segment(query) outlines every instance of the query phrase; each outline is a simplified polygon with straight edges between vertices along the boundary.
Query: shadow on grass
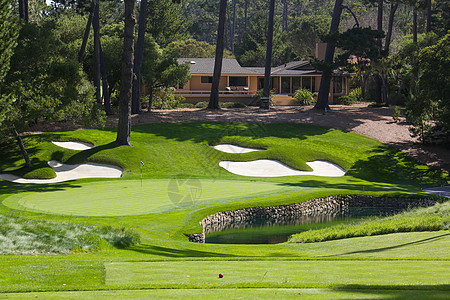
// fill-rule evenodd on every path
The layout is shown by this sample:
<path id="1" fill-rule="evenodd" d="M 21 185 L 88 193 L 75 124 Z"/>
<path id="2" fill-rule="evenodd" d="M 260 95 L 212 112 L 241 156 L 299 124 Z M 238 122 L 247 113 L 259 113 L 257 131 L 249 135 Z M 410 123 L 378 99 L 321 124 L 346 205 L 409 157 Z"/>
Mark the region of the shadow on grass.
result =
<path id="1" fill-rule="evenodd" d="M 59 191 L 64 190 L 70 188 L 81 188 L 81 186 L 77 184 L 71 183 L 66 183 L 44 184 L 25 184 L 9 182 L 9 181 L 0 180 L 0 187 L 1 195 L 10 195 L 17 194 L 25 192 L 40 192 Z M 1 203 L 1 197 L 0 200 Z"/>
<path id="2" fill-rule="evenodd" d="M 425 243 L 429 243 L 434 241 L 442 239 L 446 237 L 450 236 L 450 233 L 446 233 L 438 236 L 428 238 L 415 241 L 402 244 L 393 246 L 377 248 L 375 249 L 362 250 L 358 251 L 353 251 L 340 254 L 325 256 L 323 257 L 333 257 L 346 255 L 357 254 L 363 254 L 376 253 L 394 249 L 396 249 L 408 246 L 421 244 Z"/>
<path id="3" fill-rule="evenodd" d="M 102 151 L 113 149 L 119 147 L 119 145 L 118 144 L 114 142 L 110 142 L 110 143 L 94 147 L 93 148 L 82 151 L 79 152 L 73 155 L 68 159 L 66 163 L 69 164 L 78 164 L 87 162 L 89 158 L 90 157 Z M 58 160 L 57 157 L 59 155 L 58 152 L 54 152 L 56 153 L 53 153 L 52 159 Z"/>
<path id="4" fill-rule="evenodd" d="M 228 254 L 217 253 L 211 252 L 188 249 L 180 249 L 170 248 L 152 245 L 141 244 L 127 249 L 128 250 L 139 252 L 139 253 L 155 255 L 170 257 L 234 257 L 234 255 Z"/>
<path id="5" fill-rule="evenodd" d="M 162 124 L 160 123 L 146 124 L 133 126 L 133 132 L 148 133 L 179 141 L 185 141 L 189 140 L 199 143 L 207 141 L 212 144 L 218 143 L 220 139 L 226 136 L 234 136 L 249 137 L 255 139 L 267 137 L 292 138 L 305 139 L 309 136 L 322 135 L 333 129 L 324 127 L 301 124 L 272 124 L 250 123 L 234 123 L 212 122 L 181 122 L 179 123 Z"/>
<path id="6" fill-rule="evenodd" d="M 279 183 L 283 186 L 302 187 L 321 188 L 331 190 L 347 190 L 343 192 L 346 195 L 348 191 L 352 191 L 363 194 L 366 192 L 410 192 L 416 190 L 419 192 L 418 187 L 413 185 L 404 185 L 400 186 L 386 185 L 381 182 L 378 184 L 375 182 L 369 182 L 365 184 L 361 182 L 353 183 L 342 183 L 325 182 L 319 179 L 315 180 L 306 180 L 296 183 L 291 182 L 285 183 Z M 335 192 L 335 195 L 342 194 L 338 192 Z"/>
<path id="7" fill-rule="evenodd" d="M 333 286 L 333 290 L 347 292 L 350 294 L 360 294 L 361 299 L 373 299 L 375 293 L 377 295 L 376 299 L 393 299 L 398 300 L 403 299 L 407 300 L 416 299 L 449 299 L 450 284 L 437 284 L 435 285 L 347 285 Z"/>
<path id="8" fill-rule="evenodd" d="M 449 179 L 448 175 L 438 169 L 426 166 L 415 159 L 389 145 L 382 145 L 373 150 L 367 160 L 359 160 L 347 171 L 347 175 L 369 181 L 380 182 L 394 182 L 401 183 L 416 184 L 422 187 L 426 186 L 443 185 L 447 183 Z"/>

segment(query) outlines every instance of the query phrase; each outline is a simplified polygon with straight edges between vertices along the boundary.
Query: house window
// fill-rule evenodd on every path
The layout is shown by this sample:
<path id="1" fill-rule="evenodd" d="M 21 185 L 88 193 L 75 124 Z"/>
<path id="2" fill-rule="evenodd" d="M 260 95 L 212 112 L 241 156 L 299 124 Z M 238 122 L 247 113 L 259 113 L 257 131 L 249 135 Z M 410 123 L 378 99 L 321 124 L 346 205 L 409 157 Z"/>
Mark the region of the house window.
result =
<path id="1" fill-rule="evenodd" d="M 246 76 L 230 76 L 229 79 L 229 85 L 237 87 L 237 86 L 241 87 L 247 87 L 248 85 L 248 77 Z"/>
<path id="2" fill-rule="evenodd" d="M 292 77 L 292 93 L 294 93 L 298 90 L 300 89 L 301 85 L 301 77 Z"/>
<path id="3" fill-rule="evenodd" d="M 291 79 L 290 77 L 281 77 L 281 93 L 283 94 L 287 94 L 291 93 L 290 89 Z"/>
<path id="4" fill-rule="evenodd" d="M 201 76 L 201 83 L 207 84 L 208 83 L 212 83 L 212 76 Z"/>
<path id="5" fill-rule="evenodd" d="M 314 92 L 312 93 L 316 92 L 316 77 L 312 76 L 314 77 L 311 77 L 311 92 Z"/>

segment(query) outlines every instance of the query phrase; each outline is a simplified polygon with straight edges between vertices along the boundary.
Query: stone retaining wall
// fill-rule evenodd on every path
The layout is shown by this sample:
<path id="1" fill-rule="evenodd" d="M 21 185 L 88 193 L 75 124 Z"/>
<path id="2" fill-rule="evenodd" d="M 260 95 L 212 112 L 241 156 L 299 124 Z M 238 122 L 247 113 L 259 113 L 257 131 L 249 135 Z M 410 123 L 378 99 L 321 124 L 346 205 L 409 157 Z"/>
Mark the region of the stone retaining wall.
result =
<path id="1" fill-rule="evenodd" d="M 215 232 L 234 228 L 236 223 L 240 223 L 239 228 L 243 222 L 251 224 L 252 220 L 264 218 L 276 222 L 283 218 L 291 218 L 299 216 L 306 216 L 326 218 L 328 216 L 335 216 L 341 214 L 345 214 L 349 209 L 361 207 L 378 208 L 389 208 L 394 211 L 399 210 L 403 210 L 416 207 L 427 207 L 435 204 L 436 200 L 426 199 L 398 198 L 382 198 L 370 196 L 358 195 L 338 195 L 310 200 L 305 202 L 287 205 L 266 207 L 257 207 L 221 212 L 208 216 L 199 223 L 203 228 L 203 233 L 189 235 L 189 241 L 194 242 L 204 243 L 206 233 Z"/>

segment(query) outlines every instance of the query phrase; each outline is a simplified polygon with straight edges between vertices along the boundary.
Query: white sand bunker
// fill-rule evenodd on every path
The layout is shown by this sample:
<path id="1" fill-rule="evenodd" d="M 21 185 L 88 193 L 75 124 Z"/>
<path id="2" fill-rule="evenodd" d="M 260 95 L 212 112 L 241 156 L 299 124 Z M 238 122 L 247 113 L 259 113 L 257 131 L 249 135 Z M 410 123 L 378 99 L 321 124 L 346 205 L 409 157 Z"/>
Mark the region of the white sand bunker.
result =
<path id="1" fill-rule="evenodd" d="M 60 142 L 52 141 L 52 143 L 60 147 L 68 149 L 77 150 L 87 150 L 93 148 L 93 145 L 88 143 L 80 142 Z"/>
<path id="2" fill-rule="evenodd" d="M 271 160 L 257 160 L 253 161 L 245 162 L 221 161 L 218 165 L 232 173 L 243 176 L 262 177 L 276 177 L 302 175 L 310 175 L 332 177 L 339 177 L 345 175 L 345 170 L 339 166 L 326 161 L 319 161 L 307 162 L 306 164 L 311 167 L 314 171 L 300 171 L 289 167 L 277 161 Z"/>
<path id="3" fill-rule="evenodd" d="M 230 153 L 246 153 L 256 151 L 264 151 L 263 149 L 259 149 L 247 148 L 242 147 L 229 144 L 219 144 L 221 145 L 211 146 L 215 149 L 223 152 Z"/>
<path id="4" fill-rule="evenodd" d="M 17 183 L 23 183 L 42 184 L 55 183 L 84 178 L 120 178 L 122 174 L 122 169 L 116 166 L 104 165 L 93 163 L 71 165 L 65 164 L 55 161 L 49 161 L 48 164 L 56 172 L 56 177 L 51 179 L 26 179 L 10 174 L 0 174 L 0 179 L 6 180 Z"/>

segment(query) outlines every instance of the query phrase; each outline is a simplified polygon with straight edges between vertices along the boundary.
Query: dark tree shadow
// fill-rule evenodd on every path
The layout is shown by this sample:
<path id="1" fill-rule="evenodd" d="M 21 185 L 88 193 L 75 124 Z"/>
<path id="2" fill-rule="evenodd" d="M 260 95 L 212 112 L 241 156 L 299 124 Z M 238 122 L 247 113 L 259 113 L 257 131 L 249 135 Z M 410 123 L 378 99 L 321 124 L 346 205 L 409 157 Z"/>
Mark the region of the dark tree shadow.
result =
<path id="1" fill-rule="evenodd" d="M 321 135 L 325 134 L 332 129 L 325 127 L 300 124 L 272 124 L 250 123 L 242 123 L 206 122 L 180 122 L 178 123 L 156 123 L 139 125 L 133 126 L 133 132 L 145 133 L 149 133 L 178 141 L 186 141 L 188 140 L 199 143 L 207 141 L 211 144 L 218 142 L 222 138 L 226 136 L 234 136 L 249 137 L 255 139 L 267 137 L 292 138 L 305 139 L 309 136 Z"/>
<path id="2" fill-rule="evenodd" d="M 170 248 L 152 245 L 140 244 L 142 245 L 137 245 L 127 249 L 133 251 L 138 252 L 144 254 L 148 254 L 161 256 L 172 257 L 234 257 L 235 255 L 219 253 L 203 251 L 194 250 L 190 249 L 182 249 Z"/>
<path id="3" fill-rule="evenodd" d="M 366 254 L 377 253 L 394 249 L 396 249 L 412 245 L 416 245 L 420 244 L 429 243 L 434 241 L 443 239 L 446 237 L 450 236 L 450 233 L 446 233 L 438 236 L 428 238 L 415 241 L 401 244 L 393 246 L 376 248 L 377 249 L 372 249 L 356 251 L 347 252 L 345 253 L 326 256 L 322 256 L 325 257 L 334 257 L 346 255 L 357 254 Z"/>
<path id="4" fill-rule="evenodd" d="M 372 299 L 373 293 L 377 294 L 377 299 L 391 299 L 400 300 L 423 299 L 449 299 L 450 284 L 422 285 L 373 285 L 351 284 L 348 285 L 343 285 L 333 286 L 333 289 L 353 294 L 357 293 L 360 294 L 361 299 Z"/>

